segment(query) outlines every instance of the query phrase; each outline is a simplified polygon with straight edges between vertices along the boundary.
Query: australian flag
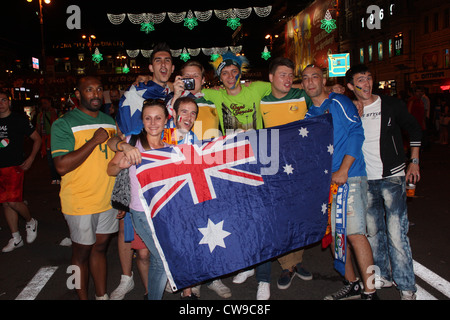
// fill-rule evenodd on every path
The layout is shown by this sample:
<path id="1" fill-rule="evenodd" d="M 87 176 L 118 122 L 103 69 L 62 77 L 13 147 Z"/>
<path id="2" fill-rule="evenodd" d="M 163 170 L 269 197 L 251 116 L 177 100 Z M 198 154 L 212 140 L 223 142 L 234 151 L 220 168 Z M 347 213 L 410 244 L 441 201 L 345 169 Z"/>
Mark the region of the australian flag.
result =
<path id="1" fill-rule="evenodd" d="M 161 86 L 152 81 L 148 81 L 147 83 L 140 83 L 137 85 L 131 85 L 129 89 L 124 93 L 119 102 L 119 107 L 116 119 L 118 125 L 122 133 L 127 136 L 132 134 L 136 135 L 140 133 L 143 127 L 141 116 L 141 114 L 143 103 L 146 99 L 158 99 L 165 100 L 168 93 L 168 89 Z"/>
<path id="2" fill-rule="evenodd" d="M 254 130 L 218 138 L 195 145 L 182 145 L 150 151 L 143 153 L 143 161 L 136 171 L 141 187 L 140 194 L 157 247 L 164 262 L 167 275 L 173 289 L 182 288 L 243 269 L 321 240 L 325 234 L 327 223 L 327 208 L 331 177 L 331 164 L 333 149 L 333 132 L 331 115 L 327 114 L 268 129 Z"/>

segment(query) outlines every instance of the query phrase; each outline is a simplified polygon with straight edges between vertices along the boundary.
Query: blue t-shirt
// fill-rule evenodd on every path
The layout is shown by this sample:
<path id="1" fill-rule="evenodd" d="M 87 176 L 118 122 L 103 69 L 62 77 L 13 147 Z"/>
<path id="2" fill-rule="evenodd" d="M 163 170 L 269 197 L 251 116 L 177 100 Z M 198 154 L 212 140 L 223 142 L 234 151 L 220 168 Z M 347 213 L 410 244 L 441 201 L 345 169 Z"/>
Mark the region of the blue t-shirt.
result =
<path id="1" fill-rule="evenodd" d="M 348 177 L 362 176 L 366 176 L 366 172 L 364 159 L 362 151 L 362 147 L 364 140 L 364 133 L 361 120 L 358 114 L 357 108 L 349 98 L 341 94 L 331 93 L 328 98 L 324 100 L 320 106 L 311 106 L 306 114 L 305 118 L 330 113 L 332 114 L 334 131 L 334 140 L 332 166 L 332 172 L 338 171 L 345 155 L 349 155 L 355 158 L 355 159 L 348 173 Z"/>

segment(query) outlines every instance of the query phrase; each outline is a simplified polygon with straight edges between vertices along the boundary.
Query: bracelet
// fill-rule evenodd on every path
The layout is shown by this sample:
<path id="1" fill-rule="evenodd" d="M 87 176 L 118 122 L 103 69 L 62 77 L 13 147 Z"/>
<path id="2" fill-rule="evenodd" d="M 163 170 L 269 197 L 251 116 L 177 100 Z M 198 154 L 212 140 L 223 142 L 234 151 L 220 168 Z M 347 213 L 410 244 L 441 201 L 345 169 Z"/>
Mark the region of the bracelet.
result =
<path id="1" fill-rule="evenodd" d="M 116 144 L 116 150 L 120 152 L 123 152 L 123 149 L 119 149 L 119 145 L 122 143 L 124 143 L 126 142 L 122 140 L 120 141 Z"/>

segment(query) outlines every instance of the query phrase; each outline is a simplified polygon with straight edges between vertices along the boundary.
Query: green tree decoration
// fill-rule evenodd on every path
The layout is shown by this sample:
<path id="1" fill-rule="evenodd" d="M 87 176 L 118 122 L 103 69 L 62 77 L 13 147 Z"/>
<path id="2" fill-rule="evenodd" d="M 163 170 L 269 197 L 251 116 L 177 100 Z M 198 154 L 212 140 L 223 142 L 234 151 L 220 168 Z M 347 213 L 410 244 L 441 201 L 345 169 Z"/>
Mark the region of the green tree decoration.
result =
<path id="1" fill-rule="evenodd" d="M 130 72 L 130 70 L 128 66 L 126 65 L 128 64 L 125 64 L 122 70 L 122 72 L 126 74 Z"/>
<path id="2" fill-rule="evenodd" d="M 184 26 L 190 29 L 191 30 L 196 26 L 198 26 L 197 18 L 195 17 L 194 16 L 191 10 L 190 9 L 187 15 L 185 19 L 184 17 Z"/>
<path id="3" fill-rule="evenodd" d="M 191 58 L 189 53 L 185 50 L 187 49 L 185 47 L 180 55 L 180 59 L 184 61 L 185 62 L 186 62 Z"/>
<path id="4" fill-rule="evenodd" d="M 99 63 L 103 60 L 102 54 L 100 53 L 98 48 L 96 48 L 94 54 L 92 56 L 92 61 L 93 61 L 98 64 Z"/>
<path id="5" fill-rule="evenodd" d="M 146 33 L 146 34 L 150 33 L 150 32 L 155 30 L 154 25 L 152 22 L 148 22 L 148 23 L 143 22 L 142 24 L 141 22 L 141 26 L 140 31 L 142 31 Z"/>
<path id="6" fill-rule="evenodd" d="M 321 29 L 323 29 L 328 33 L 329 33 L 336 29 L 336 20 L 331 18 L 333 17 L 331 15 L 328 9 L 327 11 L 324 19 L 321 20 Z"/>
<path id="7" fill-rule="evenodd" d="M 268 46 L 265 46 L 264 50 L 261 54 L 261 57 L 267 61 L 271 56 L 271 54 L 267 47 Z"/>
<path id="8" fill-rule="evenodd" d="M 241 26 L 240 19 L 236 17 L 237 18 L 228 18 L 227 21 L 227 26 L 234 30 L 238 27 Z"/>
<path id="9" fill-rule="evenodd" d="M 217 53 L 213 53 L 212 55 L 211 53 L 211 61 L 213 61 L 217 60 L 220 56 L 221 55 Z"/>

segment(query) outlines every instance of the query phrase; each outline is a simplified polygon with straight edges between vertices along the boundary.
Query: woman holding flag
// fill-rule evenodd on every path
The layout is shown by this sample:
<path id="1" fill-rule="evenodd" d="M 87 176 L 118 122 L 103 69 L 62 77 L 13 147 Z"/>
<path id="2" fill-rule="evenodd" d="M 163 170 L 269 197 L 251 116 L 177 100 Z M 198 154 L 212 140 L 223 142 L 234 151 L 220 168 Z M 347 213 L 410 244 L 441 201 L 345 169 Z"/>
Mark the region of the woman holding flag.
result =
<path id="1" fill-rule="evenodd" d="M 152 233 L 139 197 L 139 183 L 136 176 L 136 162 L 128 158 L 124 152 L 116 152 L 115 156 L 110 162 L 108 166 L 108 175 L 115 176 L 123 169 L 129 168 L 129 173 L 131 189 L 130 212 L 136 232 L 143 241 L 150 252 L 150 265 L 148 271 L 148 300 L 160 300 L 163 294 L 167 279 L 164 269 L 163 262 L 160 256 L 153 240 Z M 148 150 L 167 147 L 170 145 L 162 141 L 161 137 L 168 120 L 168 112 L 165 105 L 162 101 L 154 99 L 146 99 L 143 104 L 141 117 L 143 122 L 143 129 L 137 137 L 136 144 L 136 148 L 132 153 L 136 153 L 135 157 L 138 157 L 137 153 Z M 116 150 L 121 151 L 125 150 L 121 145 L 129 142 L 132 136 L 130 134 L 126 139 L 117 143 Z M 130 156 L 130 152 L 125 153 Z"/>

